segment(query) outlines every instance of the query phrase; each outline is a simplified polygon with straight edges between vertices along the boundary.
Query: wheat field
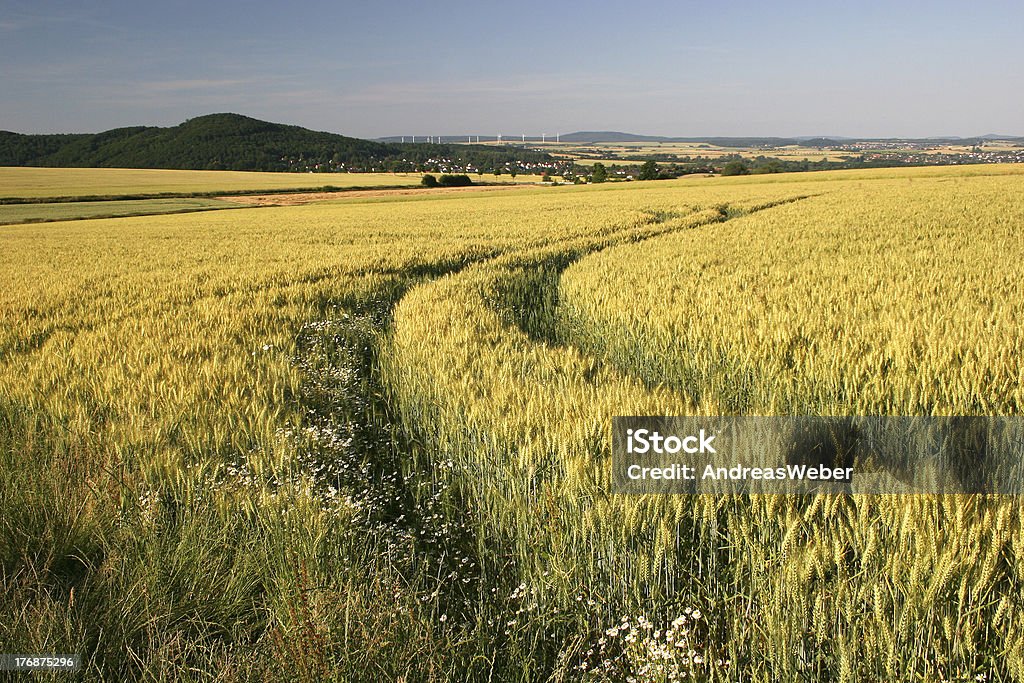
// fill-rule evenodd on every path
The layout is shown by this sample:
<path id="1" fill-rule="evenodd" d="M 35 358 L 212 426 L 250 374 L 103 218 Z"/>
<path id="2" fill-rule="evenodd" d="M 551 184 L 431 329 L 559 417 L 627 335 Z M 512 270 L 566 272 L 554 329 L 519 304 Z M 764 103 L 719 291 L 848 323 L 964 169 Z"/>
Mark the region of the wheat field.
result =
<path id="1" fill-rule="evenodd" d="M 0 579 L 3 589 L 0 652 L 75 652 L 84 657 L 80 680 L 527 681 L 821 680 L 1024 681 L 1024 511 L 1014 498 L 977 496 L 624 496 L 611 491 L 609 423 L 612 415 L 825 414 L 1021 415 L 1023 168 L 989 166 L 702 179 L 374 201 L 0 227 Z"/>

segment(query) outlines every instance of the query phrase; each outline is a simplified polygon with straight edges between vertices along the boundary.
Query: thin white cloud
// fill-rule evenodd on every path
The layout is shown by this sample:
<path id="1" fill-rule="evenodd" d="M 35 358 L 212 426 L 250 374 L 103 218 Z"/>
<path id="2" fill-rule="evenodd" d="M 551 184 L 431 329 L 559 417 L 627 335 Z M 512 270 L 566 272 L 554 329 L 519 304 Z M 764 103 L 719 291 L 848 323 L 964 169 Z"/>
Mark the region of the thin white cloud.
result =
<path id="1" fill-rule="evenodd" d="M 222 90 L 257 84 L 267 84 L 267 78 L 245 78 L 243 79 L 187 79 L 141 82 L 136 87 L 144 92 L 155 93 L 169 93 L 190 92 L 208 90 Z"/>
<path id="2" fill-rule="evenodd" d="M 28 12 L 8 12 L 4 19 L 0 20 L 0 30 L 15 31 L 26 30 L 55 25 L 74 25 L 110 31 L 119 30 L 118 26 L 109 22 L 98 21 L 84 14 L 76 14 L 63 9 L 63 11 L 44 14 Z M 83 12 L 86 8 L 80 8 Z"/>
<path id="3" fill-rule="evenodd" d="M 531 77 L 523 77 L 449 81 L 429 80 L 373 84 L 351 94 L 343 95 L 340 100 L 350 104 L 369 105 L 401 105 L 420 104 L 454 99 L 495 98 L 506 98 L 525 99 L 541 97 L 548 98 L 571 92 L 577 95 L 591 93 L 620 91 L 633 85 L 623 79 L 604 77 L 557 75 L 540 75 Z"/>

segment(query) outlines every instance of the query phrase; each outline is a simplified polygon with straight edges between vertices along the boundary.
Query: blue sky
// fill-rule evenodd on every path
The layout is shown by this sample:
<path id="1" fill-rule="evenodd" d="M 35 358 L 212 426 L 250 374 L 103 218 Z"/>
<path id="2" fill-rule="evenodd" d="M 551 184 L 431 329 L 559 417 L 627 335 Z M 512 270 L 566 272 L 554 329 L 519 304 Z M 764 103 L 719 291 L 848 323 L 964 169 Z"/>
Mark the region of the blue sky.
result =
<path id="1" fill-rule="evenodd" d="M 664 135 L 787 135 L 910 136 L 1024 133 L 1024 2 L 874 2 L 745 2 L 481 2 L 247 2 L 29 2 L 0 0 L 0 129 L 21 132 L 82 132 L 128 125 L 171 125 L 205 113 L 232 111 L 270 120 L 363 137 L 408 134 L 550 134 L 580 130 L 615 130 Z"/>

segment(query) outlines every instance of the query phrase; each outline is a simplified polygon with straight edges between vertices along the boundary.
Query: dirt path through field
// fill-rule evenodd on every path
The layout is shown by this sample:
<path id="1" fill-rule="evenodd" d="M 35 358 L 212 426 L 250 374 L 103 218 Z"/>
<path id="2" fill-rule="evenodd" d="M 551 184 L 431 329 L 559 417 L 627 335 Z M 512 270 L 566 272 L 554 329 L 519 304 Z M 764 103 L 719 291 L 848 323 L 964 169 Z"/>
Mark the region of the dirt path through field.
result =
<path id="1" fill-rule="evenodd" d="M 216 199 L 247 205 L 264 206 L 286 206 L 304 204 L 318 201 L 403 195 L 449 194 L 473 192 L 500 191 L 539 187 L 534 184 L 511 184 L 507 185 L 477 185 L 466 187 L 436 188 L 418 188 L 340 191 L 336 192 L 282 193 L 255 195 L 221 196 Z"/>

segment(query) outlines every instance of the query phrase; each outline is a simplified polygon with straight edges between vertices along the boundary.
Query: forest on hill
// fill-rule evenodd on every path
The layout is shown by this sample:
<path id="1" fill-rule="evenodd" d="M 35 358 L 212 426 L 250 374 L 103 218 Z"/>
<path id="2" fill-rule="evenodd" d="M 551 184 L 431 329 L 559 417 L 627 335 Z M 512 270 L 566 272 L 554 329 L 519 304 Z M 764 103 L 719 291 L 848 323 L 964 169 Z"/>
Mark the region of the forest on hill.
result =
<path id="1" fill-rule="evenodd" d="M 533 171 L 556 170 L 558 163 L 548 154 L 510 146 L 498 148 L 485 146 L 417 143 L 399 144 L 378 142 L 269 122 L 231 113 L 196 117 L 174 127 L 126 127 L 93 134 L 22 134 L 0 131 L 0 166 L 97 167 L 188 169 L 202 170 L 352 172 L 386 171 L 485 172 L 510 168 Z"/>

